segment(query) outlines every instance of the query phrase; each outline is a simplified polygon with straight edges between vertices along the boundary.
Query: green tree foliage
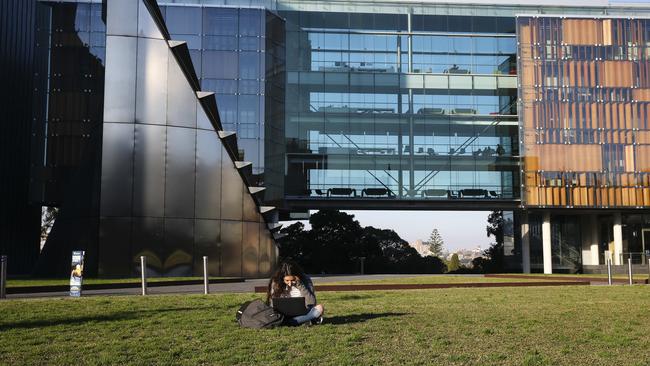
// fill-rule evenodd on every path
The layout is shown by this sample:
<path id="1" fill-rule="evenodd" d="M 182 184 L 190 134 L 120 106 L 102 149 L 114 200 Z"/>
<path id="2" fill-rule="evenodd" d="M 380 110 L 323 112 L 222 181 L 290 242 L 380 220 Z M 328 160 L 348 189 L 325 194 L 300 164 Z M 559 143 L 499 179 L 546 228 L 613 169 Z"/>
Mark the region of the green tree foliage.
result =
<path id="1" fill-rule="evenodd" d="M 442 237 L 436 228 L 434 228 L 430 235 L 429 240 L 425 243 L 429 246 L 429 250 L 432 252 L 432 256 L 441 257 L 444 245 L 444 241 Z"/>
<path id="2" fill-rule="evenodd" d="M 305 230 L 303 223 L 296 223 L 280 230 L 285 236 L 278 241 L 280 253 L 280 258 L 292 258 L 301 264 L 308 273 L 355 273 L 359 271 L 361 257 L 365 257 L 365 273 L 444 273 L 445 265 L 438 257 L 421 257 L 415 249 L 411 247 L 392 230 L 363 227 L 355 220 L 353 215 L 333 210 L 321 210 L 310 217 L 311 230 Z"/>
<path id="3" fill-rule="evenodd" d="M 448 272 L 453 272 L 458 270 L 461 268 L 461 264 L 457 253 L 454 253 L 451 258 L 447 266 L 448 268 Z"/>
<path id="4" fill-rule="evenodd" d="M 504 268 L 504 255 L 503 251 L 504 235 L 504 220 L 502 211 L 494 211 L 487 217 L 488 224 L 486 228 L 487 236 L 495 238 L 495 243 L 492 243 L 490 247 L 484 251 L 482 257 L 475 258 L 472 262 L 473 267 L 475 271 L 485 273 L 494 273 L 503 272 Z"/>

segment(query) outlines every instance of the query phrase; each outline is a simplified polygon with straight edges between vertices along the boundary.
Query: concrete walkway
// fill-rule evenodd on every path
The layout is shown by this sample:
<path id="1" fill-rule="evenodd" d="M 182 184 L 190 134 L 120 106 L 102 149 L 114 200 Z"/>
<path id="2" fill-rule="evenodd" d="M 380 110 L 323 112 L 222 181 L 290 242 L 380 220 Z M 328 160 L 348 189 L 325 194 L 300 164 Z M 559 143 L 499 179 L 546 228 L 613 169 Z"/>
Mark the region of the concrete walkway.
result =
<path id="1" fill-rule="evenodd" d="M 428 276 L 433 276 L 430 274 L 384 274 L 380 275 L 336 275 L 326 276 L 316 275 L 310 276 L 315 284 L 324 284 L 341 281 L 378 280 L 393 278 Z M 263 278 L 261 279 L 249 279 L 244 282 L 216 284 L 210 284 L 210 293 L 254 293 L 255 286 L 267 286 L 269 278 Z M 154 287 L 148 288 L 148 294 L 201 294 L 203 291 L 203 284 L 198 285 Z M 122 289 L 90 290 L 83 291 L 83 296 L 130 295 L 140 295 L 141 291 L 140 288 L 126 288 Z M 62 297 L 68 297 L 68 292 L 48 292 L 44 293 L 14 294 L 7 295 L 7 299 L 18 298 Z M 472 277 L 482 277 L 482 275 L 463 275 L 455 275 L 455 276 Z M 446 273 L 444 276 L 453 276 Z"/>

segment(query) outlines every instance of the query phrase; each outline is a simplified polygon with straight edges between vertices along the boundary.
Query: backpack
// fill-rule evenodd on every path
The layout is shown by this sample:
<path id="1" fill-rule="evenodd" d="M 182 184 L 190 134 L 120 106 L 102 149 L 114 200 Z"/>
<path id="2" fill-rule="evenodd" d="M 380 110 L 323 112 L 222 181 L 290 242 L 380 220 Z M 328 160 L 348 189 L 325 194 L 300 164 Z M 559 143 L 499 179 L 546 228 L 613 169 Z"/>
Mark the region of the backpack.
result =
<path id="1" fill-rule="evenodd" d="M 271 307 L 258 299 L 251 301 L 245 302 L 236 313 L 236 319 L 240 326 L 244 328 L 251 328 L 255 329 L 270 328 L 281 325 L 284 319 L 283 315 L 277 312 Z"/>

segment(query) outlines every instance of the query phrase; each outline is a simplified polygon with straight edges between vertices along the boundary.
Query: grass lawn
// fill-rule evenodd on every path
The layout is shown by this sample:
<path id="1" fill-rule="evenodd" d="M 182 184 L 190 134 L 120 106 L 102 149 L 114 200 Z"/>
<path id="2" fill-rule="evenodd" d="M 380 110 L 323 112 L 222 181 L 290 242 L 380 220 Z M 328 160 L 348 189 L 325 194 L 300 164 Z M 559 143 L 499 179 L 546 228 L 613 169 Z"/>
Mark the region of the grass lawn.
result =
<path id="1" fill-rule="evenodd" d="M 492 278 L 473 275 L 472 276 L 460 275 L 431 275 L 429 276 L 397 277 L 382 279 L 354 280 L 348 281 L 324 282 L 318 282 L 315 284 L 326 285 L 364 284 L 444 284 L 449 283 L 453 284 L 460 283 L 490 283 L 513 282 L 521 282 L 547 280 L 543 278 L 519 279 L 507 278 Z"/>
<path id="2" fill-rule="evenodd" d="M 64 279 L 9 279 L 7 282 L 7 287 L 41 286 L 68 285 L 71 283 L 69 278 Z M 140 283 L 141 279 L 139 277 L 135 278 L 83 278 L 83 285 L 94 284 L 130 283 Z M 160 282 L 184 280 L 203 280 L 203 277 L 154 277 L 152 278 L 147 278 L 147 282 L 151 283 L 154 282 Z M 210 277 L 210 279 L 221 279 L 225 277 Z"/>
<path id="3" fill-rule="evenodd" d="M 555 277 L 596 278 L 601 278 L 607 281 L 608 275 L 606 274 L 550 274 L 534 273 L 530 274 L 516 273 L 502 273 L 502 275 L 511 275 L 524 276 L 539 279 L 548 279 L 552 280 Z M 649 275 L 648 273 L 633 273 L 633 280 L 641 280 L 648 279 Z M 628 280 L 628 274 L 613 274 L 611 278 L 619 279 L 623 279 Z"/>
<path id="4" fill-rule="evenodd" d="M 326 323 L 320 326 L 261 330 L 240 329 L 233 319 L 240 302 L 257 297 L 251 294 L 226 294 L 140 297 L 132 296 L 21 300 L 0 300 L 0 364 L 14 365 L 153 364 L 229 364 L 250 365 L 254 364 L 403 365 L 416 364 L 469 365 L 650 365 L 650 286 L 625 286 L 498 288 L 321 293 L 318 299 L 326 305 Z"/>

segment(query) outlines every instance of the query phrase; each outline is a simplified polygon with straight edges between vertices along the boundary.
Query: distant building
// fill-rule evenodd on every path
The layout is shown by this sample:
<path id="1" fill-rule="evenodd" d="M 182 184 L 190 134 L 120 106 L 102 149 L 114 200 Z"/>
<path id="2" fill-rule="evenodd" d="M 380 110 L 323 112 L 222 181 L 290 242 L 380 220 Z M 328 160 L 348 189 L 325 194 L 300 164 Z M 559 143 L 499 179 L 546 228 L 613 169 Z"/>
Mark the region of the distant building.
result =
<path id="1" fill-rule="evenodd" d="M 412 247 L 423 257 L 428 256 L 433 254 L 430 250 L 428 245 L 423 242 L 423 241 L 419 239 L 414 242 L 408 244 Z"/>

